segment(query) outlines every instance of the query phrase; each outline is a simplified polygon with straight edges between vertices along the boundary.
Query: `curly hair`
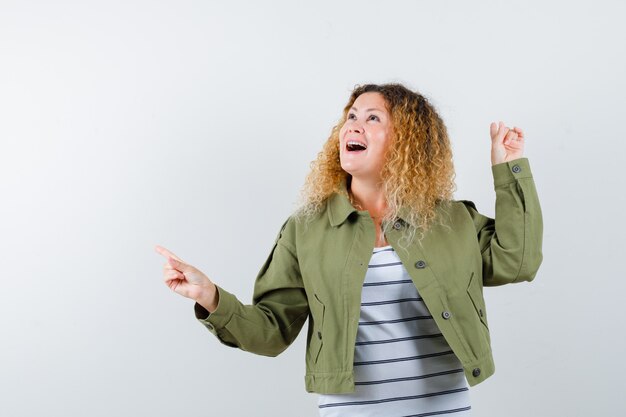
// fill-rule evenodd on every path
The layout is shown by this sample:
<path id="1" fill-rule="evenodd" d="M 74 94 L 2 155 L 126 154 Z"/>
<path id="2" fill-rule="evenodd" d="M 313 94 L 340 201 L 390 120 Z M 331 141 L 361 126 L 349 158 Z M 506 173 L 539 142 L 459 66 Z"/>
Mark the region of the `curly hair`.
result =
<path id="1" fill-rule="evenodd" d="M 400 213 L 401 206 L 407 209 L 404 220 L 420 229 L 419 242 L 438 217 L 438 208 L 446 209 L 456 188 L 451 146 L 445 124 L 431 103 L 422 95 L 396 83 L 379 85 L 367 84 L 355 87 L 339 121 L 333 128 L 321 151 L 310 165 L 311 170 L 301 191 L 299 205 L 294 215 L 297 219 L 311 218 L 322 210 L 328 197 L 336 192 L 346 194 L 341 188 L 343 179 L 349 188 L 352 176 L 342 169 L 340 161 L 339 133 L 355 100 L 363 93 L 374 92 L 381 94 L 391 118 L 392 130 L 391 142 L 385 156 L 385 163 L 381 172 L 382 188 L 387 204 L 387 211 L 382 219 L 383 233 L 387 232 Z M 414 239 L 416 228 L 406 228 L 402 238 L 409 243 Z"/>

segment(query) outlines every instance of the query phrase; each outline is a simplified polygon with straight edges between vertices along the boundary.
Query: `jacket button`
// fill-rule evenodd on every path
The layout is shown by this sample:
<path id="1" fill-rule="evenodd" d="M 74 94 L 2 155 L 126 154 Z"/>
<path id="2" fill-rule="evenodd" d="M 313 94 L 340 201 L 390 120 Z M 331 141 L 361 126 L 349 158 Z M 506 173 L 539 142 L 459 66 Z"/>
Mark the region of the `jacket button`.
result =
<path id="1" fill-rule="evenodd" d="M 416 262 L 415 265 L 416 268 L 421 269 L 425 268 L 426 264 L 425 261 L 421 260 L 420 260 Z"/>
<path id="2" fill-rule="evenodd" d="M 483 313 L 482 309 L 479 309 L 479 313 L 481 317 L 483 317 Z"/>
<path id="3" fill-rule="evenodd" d="M 402 223 L 400 221 L 396 221 L 393 226 L 394 229 L 399 230 L 402 228 Z"/>
<path id="4" fill-rule="evenodd" d="M 481 370 L 479 368 L 475 368 L 474 370 L 473 368 L 472 374 L 474 377 L 478 377 L 481 373 Z"/>
<path id="5" fill-rule="evenodd" d="M 511 169 L 512 169 L 512 172 L 517 173 L 521 172 L 521 168 L 520 166 L 516 164 L 517 165 L 513 165 Z"/>
<path id="6" fill-rule="evenodd" d="M 443 311 L 445 312 L 442 312 L 442 317 L 447 320 L 448 319 L 451 317 L 451 313 L 447 311 Z"/>
<path id="7" fill-rule="evenodd" d="M 318 330 L 317 335 L 320 340 L 322 339 L 322 335 L 320 331 L 319 332 Z"/>

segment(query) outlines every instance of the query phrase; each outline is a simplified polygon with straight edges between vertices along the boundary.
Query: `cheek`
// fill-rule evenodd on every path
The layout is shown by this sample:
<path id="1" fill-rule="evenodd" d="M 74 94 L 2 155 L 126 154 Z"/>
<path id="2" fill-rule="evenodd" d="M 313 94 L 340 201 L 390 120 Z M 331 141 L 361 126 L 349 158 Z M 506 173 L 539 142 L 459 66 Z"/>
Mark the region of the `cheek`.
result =
<path id="1" fill-rule="evenodd" d="M 385 134 L 381 134 L 379 138 L 379 142 L 378 142 L 380 145 L 379 149 L 381 155 L 386 155 L 386 154 L 391 146 L 391 138 Z"/>
<path id="2" fill-rule="evenodd" d="M 373 132 L 375 138 L 378 143 L 385 145 L 388 143 L 388 139 L 389 137 L 388 133 L 386 129 L 381 128 L 376 130 L 376 132 Z"/>
<path id="3" fill-rule="evenodd" d="M 342 141 L 345 133 L 345 130 L 343 126 L 339 131 L 338 146 L 341 148 Z"/>

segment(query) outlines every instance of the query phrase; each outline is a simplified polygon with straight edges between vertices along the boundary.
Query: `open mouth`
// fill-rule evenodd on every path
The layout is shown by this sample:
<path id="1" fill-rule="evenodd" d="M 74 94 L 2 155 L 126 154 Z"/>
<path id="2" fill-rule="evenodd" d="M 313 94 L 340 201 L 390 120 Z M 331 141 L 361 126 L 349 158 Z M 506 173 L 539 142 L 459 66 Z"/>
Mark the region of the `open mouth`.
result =
<path id="1" fill-rule="evenodd" d="M 349 152 L 361 152 L 367 149 L 367 145 L 363 143 L 356 141 L 348 141 L 346 145 L 346 150 Z"/>

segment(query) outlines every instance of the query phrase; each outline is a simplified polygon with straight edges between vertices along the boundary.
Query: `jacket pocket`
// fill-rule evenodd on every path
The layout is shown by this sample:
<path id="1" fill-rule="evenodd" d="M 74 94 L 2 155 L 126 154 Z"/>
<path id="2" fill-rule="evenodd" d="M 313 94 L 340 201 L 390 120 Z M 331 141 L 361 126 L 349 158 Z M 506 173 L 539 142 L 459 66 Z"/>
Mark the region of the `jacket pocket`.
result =
<path id="1" fill-rule="evenodd" d="M 317 294 L 314 294 L 314 300 L 311 306 L 312 319 L 312 333 L 310 338 L 309 347 L 310 359 L 315 363 L 317 363 L 323 344 L 323 329 L 325 310 L 325 306 L 319 298 Z"/>
<path id="2" fill-rule="evenodd" d="M 480 320 L 487 330 L 489 329 L 488 324 L 486 312 L 485 304 L 482 292 L 482 288 L 481 284 L 475 274 L 472 271 L 470 278 L 469 284 L 468 285 L 467 292 L 474 306 L 476 312 Z"/>

